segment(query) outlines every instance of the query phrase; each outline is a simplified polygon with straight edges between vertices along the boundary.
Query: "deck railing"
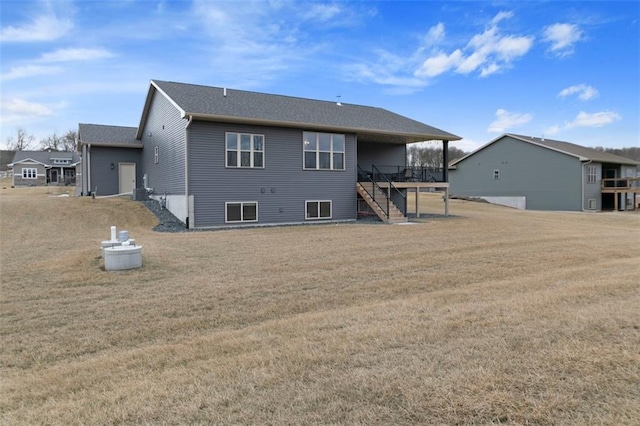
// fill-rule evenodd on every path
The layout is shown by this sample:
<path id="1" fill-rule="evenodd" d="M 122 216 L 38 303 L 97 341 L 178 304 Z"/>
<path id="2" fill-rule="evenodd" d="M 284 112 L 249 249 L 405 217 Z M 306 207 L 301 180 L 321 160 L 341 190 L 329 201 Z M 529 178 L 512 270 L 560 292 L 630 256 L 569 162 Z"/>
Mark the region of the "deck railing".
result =
<path id="1" fill-rule="evenodd" d="M 443 169 L 440 168 L 412 166 L 396 165 L 376 165 L 376 167 L 381 176 L 373 176 L 373 178 L 380 181 L 387 180 L 394 182 L 443 182 Z"/>
<path id="2" fill-rule="evenodd" d="M 625 189 L 640 188 L 640 177 L 632 178 L 634 177 L 628 177 L 624 178 L 612 178 L 602 179 L 601 184 L 602 189 Z"/>

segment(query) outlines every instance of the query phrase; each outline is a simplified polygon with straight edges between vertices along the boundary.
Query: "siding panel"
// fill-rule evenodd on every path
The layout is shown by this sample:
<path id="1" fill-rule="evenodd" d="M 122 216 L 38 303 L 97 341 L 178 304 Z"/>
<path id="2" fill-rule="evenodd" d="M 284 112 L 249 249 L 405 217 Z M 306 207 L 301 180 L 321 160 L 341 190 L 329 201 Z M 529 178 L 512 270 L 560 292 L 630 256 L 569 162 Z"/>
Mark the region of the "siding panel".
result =
<path id="1" fill-rule="evenodd" d="M 185 145 L 187 120 L 180 117 L 180 111 L 160 93 L 154 92 L 142 138 L 144 148 L 142 158 L 144 172 L 147 176 L 149 186 L 154 189 L 155 194 L 185 195 Z M 158 146 L 158 164 L 155 163 L 155 146 Z"/>
<path id="2" fill-rule="evenodd" d="M 100 147 L 94 146 L 90 148 L 90 186 L 89 191 L 93 192 L 97 188 L 96 195 L 110 195 L 117 194 L 119 190 L 118 169 L 118 163 L 124 162 L 136 163 L 136 182 L 139 187 L 142 185 L 142 171 L 139 165 L 141 160 L 141 149 L 133 148 Z M 109 166 L 114 163 L 114 170 Z"/>
<path id="3" fill-rule="evenodd" d="M 356 218 L 356 194 L 355 190 L 356 174 L 356 144 L 354 135 L 347 135 L 345 146 L 345 171 L 313 171 L 303 170 L 302 129 L 295 129 L 193 121 L 189 131 L 189 189 L 194 198 L 195 227 L 225 226 L 225 201 L 258 201 L 259 224 L 297 223 L 305 222 L 305 200 L 332 200 L 332 220 L 352 220 Z M 265 135 L 265 169 L 237 169 L 225 167 L 225 132 L 241 132 Z"/>
<path id="4" fill-rule="evenodd" d="M 450 172 L 451 194 L 461 196 L 526 196 L 526 209 L 541 210 L 581 210 L 582 166 L 577 158 L 508 137 L 504 137 L 457 164 L 457 169 Z M 493 170 L 500 170 L 500 179 L 493 179 Z"/>

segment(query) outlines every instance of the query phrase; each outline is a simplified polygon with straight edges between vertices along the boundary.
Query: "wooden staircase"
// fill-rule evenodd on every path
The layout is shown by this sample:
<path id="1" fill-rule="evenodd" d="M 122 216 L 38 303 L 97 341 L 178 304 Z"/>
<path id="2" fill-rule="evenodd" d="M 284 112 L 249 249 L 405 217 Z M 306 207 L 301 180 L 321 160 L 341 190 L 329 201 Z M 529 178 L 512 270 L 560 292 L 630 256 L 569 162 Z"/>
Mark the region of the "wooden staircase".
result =
<path id="1" fill-rule="evenodd" d="M 402 213 L 384 191 L 375 188 L 373 183 L 363 182 L 357 182 L 356 187 L 357 193 L 365 200 L 370 207 L 383 222 L 389 224 L 404 223 L 408 221 L 407 217 Z M 387 203 L 388 199 L 389 211 L 388 218 L 384 209 L 380 207 L 381 205 L 386 207 Z M 370 194 L 375 193 L 376 198 L 375 201 Z"/>

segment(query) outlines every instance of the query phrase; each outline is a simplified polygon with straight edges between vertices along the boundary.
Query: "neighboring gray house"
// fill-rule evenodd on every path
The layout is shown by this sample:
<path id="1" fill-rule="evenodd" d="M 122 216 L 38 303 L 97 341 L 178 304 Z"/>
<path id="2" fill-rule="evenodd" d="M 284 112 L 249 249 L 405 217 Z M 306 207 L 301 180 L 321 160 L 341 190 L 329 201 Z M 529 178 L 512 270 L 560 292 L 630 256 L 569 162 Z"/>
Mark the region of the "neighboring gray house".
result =
<path id="1" fill-rule="evenodd" d="M 561 210 L 574 211 L 587 210 L 594 211 L 633 208 L 637 205 L 636 196 L 640 191 L 636 177 L 636 169 L 640 162 L 567 142 L 512 134 L 505 134 L 449 165 L 452 196 L 476 197 L 500 204 L 535 210 Z"/>
<path id="2" fill-rule="evenodd" d="M 132 136 L 129 132 L 133 129 L 104 126 L 104 133 L 91 133 L 100 126 L 81 125 L 79 131 L 80 145 L 88 150 L 89 181 L 86 188 L 96 188 L 99 195 L 122 192 L 123 188 L 114 189 L 115 176 L 108 173 L 121 163 L 136 163 L 136 188 L 144 187 L 152 197 L 165 199 L 168 209 L 190 228 L 201 228 L 248 225 L 302 223 L 317 221 L 347 221 L 356 219 L 358 192 L 367 193 L 367 189 L 358 186 L 358 178 L 390 178 L 376 173 L 375 164 L 393 165 L 404 171 L 406 167 L 406 143 L 439 139 L 445 147 L 449 141 L 460 140 L 457 136 L 380 108 L 155 80 L 150 85 L 139 126 Z M 376 204 L 385 205 L 387 198 L 381 199 L 381 192 L 399 200 L 405 190 L 396 188 L 388 180 L 383 186 L 373 183 L 368 191 L 378 196 Z M 110 129 L 122 133 L 122 138 L 110 136 Z M 110 179 L 111 183 L 102 183 L 103 179 Z M 98 153 L 97 146 L 105 150 Z"/>
<path id="3" fill-rule="evenodd" d="M 81 160 L 79 155 L 74 152 L 46 151 L 16 151 L 13 160 L 8 166 L 13 169 L 13 186 L 20 186 L 68 185 L 76 185 L 76 178 L 81 175 L 80 168 Z"/>
<path id="4" fill-rule="evenodd" d="M 131 192 L 133 188 L 137 187 L 142 178 L 142 173 L 138 165 L 141 159 L 142 142 L 135 137 L 137 129 L 133 127 L 111 126 L 88 124 L 79 124 L 78 133 L 78 148 L 81 152 L 84 159 L 81 186 L 81 195 L 108 195 Z"/>

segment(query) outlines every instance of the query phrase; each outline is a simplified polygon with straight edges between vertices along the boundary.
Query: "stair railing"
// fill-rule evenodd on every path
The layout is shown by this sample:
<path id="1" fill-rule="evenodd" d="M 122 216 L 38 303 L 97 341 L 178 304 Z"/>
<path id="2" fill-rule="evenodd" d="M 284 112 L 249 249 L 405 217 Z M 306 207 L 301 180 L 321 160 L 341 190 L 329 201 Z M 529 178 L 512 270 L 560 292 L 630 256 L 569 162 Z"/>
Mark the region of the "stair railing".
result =
<path id="1" fill-rule="evenodd" d="M 384 182 L 388 184 L 389 192 L 387 195 L 387 212 L 389 212 L 389 201 L 391 198 L 392 191 L 398 194 L 403 201 L 404 207 L 406 211 L 406 195 L 401 192 L 392 182 L 387 175 L 381 172 L 376 166 L 372 164 L 372 178 L 377 185 L 377 180 Z M 386 214 L 389 215 L 389 213 Z"/>
<path id="2" fill-rule="evenodd" d="M 364 182 L 371 183 L 371 192 L 363 185 L 361 185 L 362 189 L 371 197 L 374 202 L 382 211 L 388 219 L 390 216 L 390 202 L 389 198 L 383 190 L 375 180 L 372 172 L 371 174 L 358 165 L 359 182 Z M 376 198 L 376 188 L 378 193 L 384 195 L 386 207 L 380 204 Z"/>

